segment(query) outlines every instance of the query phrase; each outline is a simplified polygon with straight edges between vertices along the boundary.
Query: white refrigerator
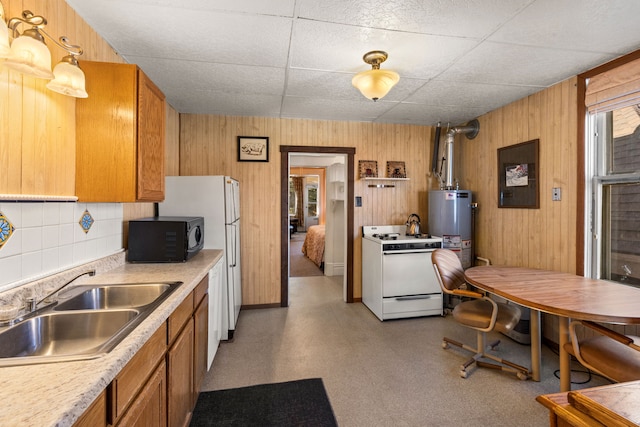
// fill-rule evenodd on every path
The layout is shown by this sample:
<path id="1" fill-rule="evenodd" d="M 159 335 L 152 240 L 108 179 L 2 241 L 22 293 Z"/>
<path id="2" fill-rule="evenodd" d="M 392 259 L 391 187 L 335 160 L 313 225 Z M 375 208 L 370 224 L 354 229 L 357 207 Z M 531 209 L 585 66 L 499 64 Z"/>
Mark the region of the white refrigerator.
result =
<path id="1" fill-rule="evenodd" d="M 165 201 L 158 204 L 158 214 L 162 216 L 202 216 L 204 220 L 204 249 L 220 249 L 224 251 L 223 259 L 224 267 L 222 272 L 223 294 L 223 300 L 228 303 L 223 305 L 223 311 L 222 340 L 232 340 L 242 303 L 241 278 L 240 243 L 240 219 L 239 182 L 228 176 L 167 176 L 165 190 Z"/>

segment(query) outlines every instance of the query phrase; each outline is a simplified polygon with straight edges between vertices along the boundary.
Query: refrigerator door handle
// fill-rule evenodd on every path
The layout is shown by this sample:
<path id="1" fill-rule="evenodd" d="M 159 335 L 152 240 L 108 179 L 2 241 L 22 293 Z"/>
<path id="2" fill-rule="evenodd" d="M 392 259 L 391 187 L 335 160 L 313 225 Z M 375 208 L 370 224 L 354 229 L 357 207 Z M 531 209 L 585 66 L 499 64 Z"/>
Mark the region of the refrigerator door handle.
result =
<path id="1" fill-rule="evenodd" d="M 236 237 L 236 233 L 235 228 L 237 227 L 235 223 L 230 226 L 234 229 L 232 233 L 231 232 L 232 238 L 231 242 L 232 250 L 231 248 L 232 256 L 232 262 L 229 267 L 236 267 L 237 265 L 237 259 L 236 255 L 237 253 L 236 248 L 237 244 Z"/>

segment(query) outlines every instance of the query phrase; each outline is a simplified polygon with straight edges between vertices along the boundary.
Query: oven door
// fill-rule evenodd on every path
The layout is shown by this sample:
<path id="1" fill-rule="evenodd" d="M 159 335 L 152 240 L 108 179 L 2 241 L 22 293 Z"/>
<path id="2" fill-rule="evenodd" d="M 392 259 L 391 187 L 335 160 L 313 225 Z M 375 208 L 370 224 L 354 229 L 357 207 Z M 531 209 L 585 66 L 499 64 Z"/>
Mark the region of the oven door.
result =
<path id="1" fill-rule="evenodd" d="M 411 250 L 413 251 L 395 251 L 383 252 L 382 284 L 383 292 L 383 297 L 392 297 L 438 293 L 441 292 L 435 273 L 431 258 L 432 250 L 420 251 Z"/>

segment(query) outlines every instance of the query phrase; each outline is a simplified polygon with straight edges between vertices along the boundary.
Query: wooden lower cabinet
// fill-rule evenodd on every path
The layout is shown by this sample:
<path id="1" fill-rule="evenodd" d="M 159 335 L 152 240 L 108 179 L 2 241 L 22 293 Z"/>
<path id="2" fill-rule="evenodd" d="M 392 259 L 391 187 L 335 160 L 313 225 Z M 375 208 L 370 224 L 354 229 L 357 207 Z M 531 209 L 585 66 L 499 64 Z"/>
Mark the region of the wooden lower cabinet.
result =
<path id="1" fill-rule="evenodd" d="M 163 359 L 160 364 L 140 392 L 120 421 L 118 426 L 123 427 L 128 427 L 132 426 L 139 427 L 165 427 L 167 424 L 166 413 L 167 415 L 166 382 L 166 363 Z"/>
<path id="2" fill-rule="evenodd" d="M 207 369 L 208 329 L 208 276 L 205 276 L 195 290 L 187 297 L 139 350 L 86 412 L 75 422 L 74 427 L 94 426 L 113 426 L 184 427 L 188 426 L 197 400 L 201 383 Z"/>
<path id="3" fill-rule="evenodd" d="M 193 408 L 194 404 L 193 399 L 193 365 L 194 343 L 194 325 L 193 318 L 190 318 L 181 332 L 167 353 L 167 379 L 168 423 L 168 427 L 188 426 Z"/>

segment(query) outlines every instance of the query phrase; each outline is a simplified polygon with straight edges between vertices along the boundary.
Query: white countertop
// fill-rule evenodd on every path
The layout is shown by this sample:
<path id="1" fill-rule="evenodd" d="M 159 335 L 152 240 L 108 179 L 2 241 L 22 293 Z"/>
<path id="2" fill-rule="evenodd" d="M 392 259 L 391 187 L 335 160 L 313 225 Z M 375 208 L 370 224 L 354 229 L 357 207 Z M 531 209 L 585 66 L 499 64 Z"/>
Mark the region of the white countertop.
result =
<path id="1" fill-rule="evenodd" d="M 185 282 L 109 353 L 96 359 L 91 360 L 0 368 L 0 426 L 39 426 L 71 426 L 76 420 L 91 404 L 157 329 L 190 293 L 222 256 L 222 250 L 203 250 L 186 263 L 125 264 L 85 280 L 82 284 L 101 283 L 118 283 L 164 281 L 180 281 Z"/>

